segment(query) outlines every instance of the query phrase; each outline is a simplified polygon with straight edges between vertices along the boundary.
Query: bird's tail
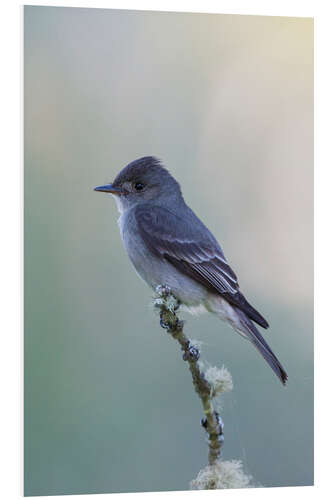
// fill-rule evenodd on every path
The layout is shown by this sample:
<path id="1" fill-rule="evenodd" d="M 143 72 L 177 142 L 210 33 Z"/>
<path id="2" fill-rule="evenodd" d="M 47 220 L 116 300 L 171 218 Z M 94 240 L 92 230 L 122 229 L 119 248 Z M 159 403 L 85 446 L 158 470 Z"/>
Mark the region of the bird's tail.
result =
<path id="1" fill-rule="evenodd" d="M 244 312 L 239 309 L 235 307 L 234 309 L 237 311 L 242 327 L 242 334 L 245 334 L 254 345 L 270 366 L 281 381 L 283 385 L 285 385 L 288 377 L 286 372 L 279 361 L 266 342 L 258 330 Z"/>

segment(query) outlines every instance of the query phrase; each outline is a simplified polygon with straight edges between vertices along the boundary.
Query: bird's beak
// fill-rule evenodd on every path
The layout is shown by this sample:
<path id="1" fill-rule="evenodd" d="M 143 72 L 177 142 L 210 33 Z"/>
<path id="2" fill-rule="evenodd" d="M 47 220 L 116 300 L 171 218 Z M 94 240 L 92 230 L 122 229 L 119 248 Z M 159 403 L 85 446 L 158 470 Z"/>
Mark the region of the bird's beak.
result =
<path id="1" fill-rule="evenodd" d="M 96 191 L 109 193 L 117 195 L 119 195 L 123 194 L 123 191 L 119 188 L 110 184 L 106 184 L 108 185 L 104 185 L 96 187 L 93 189 Z"/>

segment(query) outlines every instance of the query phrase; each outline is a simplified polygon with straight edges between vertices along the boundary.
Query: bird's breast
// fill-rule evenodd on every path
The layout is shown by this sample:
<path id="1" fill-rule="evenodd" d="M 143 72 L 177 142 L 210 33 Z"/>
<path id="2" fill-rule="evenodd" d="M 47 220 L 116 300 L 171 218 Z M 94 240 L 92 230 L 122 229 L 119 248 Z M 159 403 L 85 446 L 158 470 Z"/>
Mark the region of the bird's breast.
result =
<path id="1" fill-rule="evenodd" d="M 207 290 L 201 285 L 179 271 L 165 259 L 152 251 L 146 244 L 139 231 L 135 217 L 130 213 L 125 213 L 119 218 L 118 222 L 124 246 L 129 257 L 139 276 L 150 286 L 154 289 L 159 285 L 163 284 L 169 286 L 175 296 L 184 304 L 191 306 L 197 306 L 206 302 Z"/>

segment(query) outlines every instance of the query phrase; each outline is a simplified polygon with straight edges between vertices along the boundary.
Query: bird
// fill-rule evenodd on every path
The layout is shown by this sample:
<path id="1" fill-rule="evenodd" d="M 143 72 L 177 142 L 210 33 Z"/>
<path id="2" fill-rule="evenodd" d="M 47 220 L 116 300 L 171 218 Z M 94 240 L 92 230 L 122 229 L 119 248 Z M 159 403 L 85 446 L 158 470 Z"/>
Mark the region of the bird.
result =
<path id="1" fill-rule="evenodd" d="M 112 183 L 96 187 L 94 191 L 112 194 L 115 199 L 120 216 L 118 220 L 121 237 L 126 251 L 138 275 L 154 290 L 161 285 L 168 286 L 179 303 L 191 312 L 200 311 L 208 311 L 227 323 L 238 333 L 249 340 L 256 348 L 280 380 L 284 386 L 288 377 L 285 370 L 254 323 L 265 329 L 269 327 L 268 322 L 247 300 L 240 290 L 237 276 L 229 265 L 221 247 L 211 232 L 186 203 L 183 197 L 180 185 L 158 158 L 151 156 L 145 156 L 131 162 L 121 170 Z"/>

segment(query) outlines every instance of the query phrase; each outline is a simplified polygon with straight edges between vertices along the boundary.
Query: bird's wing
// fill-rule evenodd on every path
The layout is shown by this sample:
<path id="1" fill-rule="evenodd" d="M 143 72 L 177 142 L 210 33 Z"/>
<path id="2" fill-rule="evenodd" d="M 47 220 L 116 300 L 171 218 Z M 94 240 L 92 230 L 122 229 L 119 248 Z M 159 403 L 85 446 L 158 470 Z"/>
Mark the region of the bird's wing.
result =
<path id="1" fill-rule="evenodd" d="M 238 290 L 237 277 L 226 261 L 222 251 L 215 239 L 204 225 L 196 218 L 195 222 L 197 227 L 193 227 L 193 224 L 188 224 L 175 214 L 167 209 L 157 206 L 138 206 L 135 212 L 136 219 L 140 234 L 143 239 L 152 252 L 165 259 L 193 279 L 203 284 L 207 288 L 222 293 L 236 294 Z"/>
<path id="2" fill-rule="evenodd" d="M 158 206 L 146 205 L 139 205 L 135 210 L 135 216 L 140 235 L 151 251 L 160 257 L 164 258 L 182 272 L 194 280 L 200 283 L 213 292 L 221 294 L 225 300 L 244 311 L 248 316 L 266 329 L 269 323 L 249 304 L 239 290 L 237 277 L 227 262 L 221 248 L 214 237 L 202 222 L 188 208 L 189 220 L 185 221 L 176 214 L 165 208 Z"/>

